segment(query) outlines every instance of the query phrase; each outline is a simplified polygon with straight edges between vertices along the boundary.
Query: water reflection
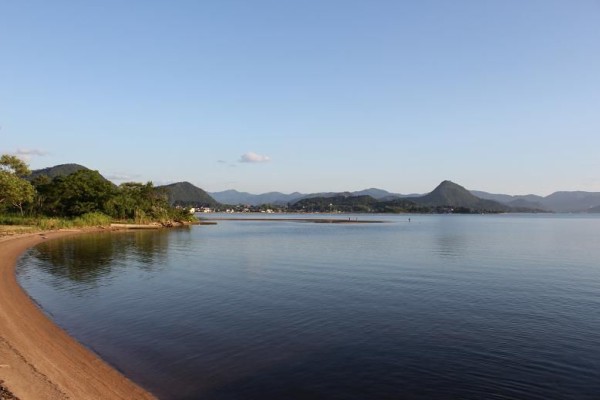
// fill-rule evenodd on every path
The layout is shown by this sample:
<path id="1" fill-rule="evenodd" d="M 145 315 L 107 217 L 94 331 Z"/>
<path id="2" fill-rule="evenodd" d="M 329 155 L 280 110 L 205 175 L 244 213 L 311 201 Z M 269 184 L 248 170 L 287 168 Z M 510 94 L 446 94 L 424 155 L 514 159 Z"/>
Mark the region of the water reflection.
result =
<path id="1" fill-rule="evenodd" d="M 433 247 L 438 255 L 442 258 L 449 259 L 458 259 L 463 257 L 466 255 L 468 248 L 468 244 L 467 229 L 456 229 L 456 225 L 455 221 L 450 221 L 448 217 L 445 219 L 440 219 L 437 231 L 434 236 L 435 242 L 435 246 Z"/>
<path id="2" fill-rule="evenodd" d="M 163 399 L 311 399 L 484 398 L 491 393 L 497 398 L 555 399 L 560 398 L 595 399 L 600 391 L 600 311 L 599 224 L 576 224 L 556 217 L 414 216 L 411 224 L 322 226 L 314 224 L 227 222 L 213 228 L 82 236 L 44 244 L 37 251 L 47 262 L 27 254 L 20 279 L 25 289 L 59 324 L 125 374 Z M 566 233 L 561 242 L 555 241 L 557 231 Z"/>
<path id="3" fill-rule="evenodd" d="M 110 275 L 115 269 L 128 267 L 134 265 L 143 270 L 153 270 L 164 264 L 169 241 L 169 231 L 142 231 L 122 233 L 109 233 L 87 234 L 69 238 L 62 238 L 45 242 L 35 247 L 31 255 L 39 261 L 44 270 L 53 276 L 59 278 L 66 278 L 72 281 L 81 283 L 94 284 L 102 277 Z"/>

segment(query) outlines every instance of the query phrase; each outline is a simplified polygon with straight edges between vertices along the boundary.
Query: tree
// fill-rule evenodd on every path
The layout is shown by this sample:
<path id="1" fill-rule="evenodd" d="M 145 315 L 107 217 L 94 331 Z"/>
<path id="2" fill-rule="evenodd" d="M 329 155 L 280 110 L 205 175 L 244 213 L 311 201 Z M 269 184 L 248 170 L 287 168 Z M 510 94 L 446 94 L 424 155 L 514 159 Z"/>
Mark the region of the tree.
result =
<path id="1" fill-rule="evenodd" d="M 66 216 L 78 216 L 86 213 L 95 212 L 105 212 L 107 203 L 114 194 L 115 188 L 113 184 L 101 176 L 98 171 L 86 170 L 80 170 L 65 177 L 61 176 L 54 178 L 45 191 L 46 203 L 46 209 L 51 213 Z"/>
<path id="2" fill-rule="evenodd" d="M 170 208 L 167 199 L 166 193 L 154 187 L 151 181 L 146 183 L 128 182 L 119 186 L 115 195 L 107 202 L 107 211 L 111 216 L 121 219 L 134 219 L 139 222 L 143 221 L 147 217 L 155 219 L 165 218 Z"/>
<path id="3" fill-rule="evenodd" d="M 23 204 L 33 201 L 35 190 L 31 184 L 22 177 L 29 175 L 30 171 L 27 165 L 23 161 L 16 157 L 11 155 L 2 155 L 0 158 L 0 205 L 8 203 L 19 209 L 23 216 Z"/>
<path id="4" fill-rule="evenodd" d="M 31 174 L 30 170 L 26 163 L 17 157 L 16 156 L 4 154 L 0 158 L 0 170 L 11 172 L 14 175 L 22 178 Z"/>

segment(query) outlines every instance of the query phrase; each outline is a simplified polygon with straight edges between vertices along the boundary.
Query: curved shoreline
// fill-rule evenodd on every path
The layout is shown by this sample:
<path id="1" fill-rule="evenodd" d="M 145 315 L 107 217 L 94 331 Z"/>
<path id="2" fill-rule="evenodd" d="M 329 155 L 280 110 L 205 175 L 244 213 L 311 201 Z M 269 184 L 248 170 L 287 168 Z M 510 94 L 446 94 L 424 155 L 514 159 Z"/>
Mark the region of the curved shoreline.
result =
<path id="1" fill-rule="evenodd" d="M 55 238 L 79 234 L 91 230 L 75 230 L 28 234 L 0 239 L 0 380 L 20 400 L 71 399 L 155 399 L 155 397 L 131 381 L 69 335 L 49 319 L 38 307 L 21 287 L 16 278 L 15 269 L 18 258 L 29 248 L 41 242 Z"/>

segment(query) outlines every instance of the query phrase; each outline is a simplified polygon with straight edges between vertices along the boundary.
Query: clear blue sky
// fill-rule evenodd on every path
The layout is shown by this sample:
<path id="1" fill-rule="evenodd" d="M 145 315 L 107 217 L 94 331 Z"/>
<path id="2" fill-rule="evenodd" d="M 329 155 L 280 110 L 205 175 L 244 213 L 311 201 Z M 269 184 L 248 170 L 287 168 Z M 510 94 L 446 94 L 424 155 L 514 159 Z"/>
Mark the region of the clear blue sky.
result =
<path id="1" fill-rule="evenodd" d="M 256 193 L 269 191 L 300 192 L 357 190 L 374 186 L 398 193 L 427 192 L 446 178 L 472 189 L 513 194 L 548 194 L 557 190 L 600 191 L 600 2 L 592 0 L 486 1 L 341 1 L 225 1 L 23 1 L 0 2 L 0 152 L 22 154 L 34 169 L 65 163 L 81 163 L 117 181 L 130 180 L 163 183 L 186 180 L 212 192 L 231 188 Z"/>

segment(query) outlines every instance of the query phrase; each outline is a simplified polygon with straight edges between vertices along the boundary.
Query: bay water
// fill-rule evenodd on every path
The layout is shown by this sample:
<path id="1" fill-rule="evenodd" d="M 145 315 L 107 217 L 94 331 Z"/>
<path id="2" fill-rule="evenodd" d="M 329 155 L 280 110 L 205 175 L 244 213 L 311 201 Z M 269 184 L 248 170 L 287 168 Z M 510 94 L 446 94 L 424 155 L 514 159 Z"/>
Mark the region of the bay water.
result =
<path id="1" fill-rule="evenodd" d="M 163 399 L 600 399 L 600 217 L 589 215 L 343 215 L 338 218 L 386 220 L 376 224 L 330 224 L 284 221 L 221 221 L 215 226 L 196 226 L 168 230 L 89 234 L 45 242 L 23 254 L 17 269 L 20 284 L 55 322 L 121 372 Z"/>

